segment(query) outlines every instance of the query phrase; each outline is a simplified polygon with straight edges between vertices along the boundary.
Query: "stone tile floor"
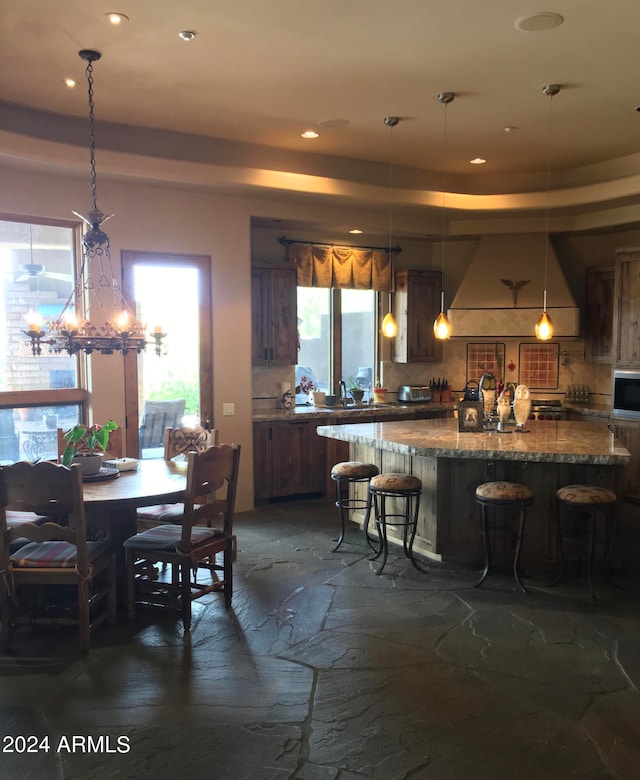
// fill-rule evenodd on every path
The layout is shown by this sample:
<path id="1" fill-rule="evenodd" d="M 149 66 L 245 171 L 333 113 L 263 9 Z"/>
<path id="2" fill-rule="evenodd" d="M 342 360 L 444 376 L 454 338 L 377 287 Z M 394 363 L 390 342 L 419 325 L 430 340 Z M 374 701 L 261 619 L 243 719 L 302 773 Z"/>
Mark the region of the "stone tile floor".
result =
<path id="1" fill-rule="evenodd" d="M 179 778 L 227 780 L 353 780 L 367 778 L 420 780 L 614 778 L 640 778 L 640 587 L 632 580 L 622 591 L 598 582 L 599 601 L 590 602 L 584 582 L 573 581 L 551 590 L 537 588 L 527 596 L 516 589 L 512 579 L 491 576 L 481 589 L 472 588 L 476 572 L 433 563 L 422 575 L 393 547 L 384 574 L 376 577 L 362 534 L 352 525 L 338 554 L 330 552 L 338 520 L 329 501 L 280 502 L 236 517 L 239 547 L 233 607 L 228 612 L 217 594 L 195 604 L 193 632 L 185 639 L 177 616 L 151 610 L 97 631 L 88 657 L 78 654 L 75 632 L 23 629 L 15 635 L 15 654 L 0 657 L 0 716 L 3 736 L 0 777 L 40 780 L 51 778 Z M 11 737 L 29 735 L 48 740 L 27 754 L 18 740 L 10 753 Z"/>

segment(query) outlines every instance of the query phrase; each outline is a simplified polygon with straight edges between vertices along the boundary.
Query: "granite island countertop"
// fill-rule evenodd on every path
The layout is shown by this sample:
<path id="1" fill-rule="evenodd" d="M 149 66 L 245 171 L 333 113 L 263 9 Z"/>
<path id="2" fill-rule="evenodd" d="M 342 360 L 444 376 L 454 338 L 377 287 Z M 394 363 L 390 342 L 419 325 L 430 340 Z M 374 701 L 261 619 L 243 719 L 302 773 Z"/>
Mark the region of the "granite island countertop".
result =
<path id="1" fill-rule="evenodd" d="M 352 443 L 372 446 L 377 449 L 414 456 L 472 459 L 527 461 L 615 466 L 628 464 L 631 459 L 630 453 L 601 422 L 575 421 L 530 421 L 527 433 L 486 433 L 458 432 L 456 419 L 414 420 L 395 422 L 344 424 L 334 426 L 322 425 L 317 430 L 319 435 Z"/>

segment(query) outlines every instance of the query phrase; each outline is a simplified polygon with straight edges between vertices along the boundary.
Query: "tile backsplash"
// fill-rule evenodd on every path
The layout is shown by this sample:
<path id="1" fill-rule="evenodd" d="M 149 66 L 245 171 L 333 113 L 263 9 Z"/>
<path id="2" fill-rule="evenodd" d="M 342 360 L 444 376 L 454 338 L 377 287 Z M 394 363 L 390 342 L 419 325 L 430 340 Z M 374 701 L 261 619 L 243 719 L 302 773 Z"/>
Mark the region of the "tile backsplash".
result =
<path id="1" fill-rule="evenodd" d="M 521 372 L 521 346 L 526 347 L 524 364 L 529 372 L 540 372 L 532 376 L 542 377 L 540 364 L 545 365 L 545 382 L 555 381 L 555 386 L 536 387 L 530 382 L 534 397 L 563 397 L 568 384 L 583 384 L 588 386 L 595 401 L 608 401 L 611 393 L 611 366 L 586 362 L 584 358 L 585 342 L 575 340 L 555 342 L 551 345 L 534 342 L 521 342 L 514 339 L 506 339 L 497 343 L 504 346 L 504 380 L 517 384 L 525 379 Z M 454 338 L 443 344 L 443 360 L 438 363 L 422 363 L 406 364 L 384 361 L 381 365 L 380 375 L 382 384 L 388 388 L 390 400 L 395 400 L 398 386 L 405 384 L 428 384 L 431 379 L 448 379 L 450 387 L 456 392 L 463 390 L 467 380 L 468 345 L 484 345 L 488 354 L 495 352 L 495 341 L 480 342 L 476 340 Z M 253 396 L 255 405 L 273 405 L 280 396 L 282 383 L 294 382 L 294 367 L 253 367 Z M 551 347 L 555 350 L 556 358 L 550 357 L 547 350 L 536 359 L 538 364 L 534 369 L 533 348 Z M 549 365 L 555 359 L 555 369 Z M 554 377 L 554 370 L 557 376 L 557 382 Z"/>

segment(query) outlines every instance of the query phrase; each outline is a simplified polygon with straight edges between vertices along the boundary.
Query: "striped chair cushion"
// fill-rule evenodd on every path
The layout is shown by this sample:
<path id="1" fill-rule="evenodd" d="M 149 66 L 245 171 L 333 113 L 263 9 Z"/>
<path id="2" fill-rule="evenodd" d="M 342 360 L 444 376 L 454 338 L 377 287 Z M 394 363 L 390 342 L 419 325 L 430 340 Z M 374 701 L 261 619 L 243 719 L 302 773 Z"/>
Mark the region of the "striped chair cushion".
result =
<path id="1" fill-rule="evenodd" d="M 501 501 L 519 501 L 532 499 L 533 494 L 530 488 L 522 484 L 506 482 L 489 482 L 479 485 L 476 489 L 475 494 L 478 499 Z"/>
<path id="2" fill-rule="evenodd" d="M 560 488 L 556 493 L 557 498 L 561 501 L 572 504 L 584 505 L 597 504 L 607 504 L 614 503 L 617 499 L 616 494 L 604 487 L 588 485 L 570 485 Z"/>
<path id="3" fill-rule="evenodd" d="M 422 490 L 422 483 L 420 479 L 414 475 L 398 473 L 384 473 L 373 477 L 370 484 L 372 490 L 395 492 Z"/>
<path id="4" fill-rule="evenodd" d="M 64 541 L 50 541 L 48 542 L 29 542 L 11 555 L 11 561 L 14 567 L 37 568 L 70 568 L 75 567 L 77 560 L 77 546 Z M 94 560 L 108 550 L 108 544 L 102 541 L 97 542 L 87 542 L 87 548 L 88 558 L 90 562 Z"/>
<path id="5" fill-rule="evenodd" d="M 175 550 L 176 545 L 181 539 L 182 528 L 178 525 L 159 525 L 129 538 L 124 541 L 125 548 L 142 551 L 157 550 L 170 552 Z M 220 531 L 206 527 L 193 527 L 191 533 L 191 542 L 194 546 L 210 538 L 222 535 Z"/>
<path id="6" fill-rule="evenodd" d="M 356 461 L 339 462 L 334 465 L 331 471 L 331 477 L 357 478 L 370 478 L 378 475 L 379 469 L 373 464 Z"/>
<path id="7" fill-rule="evenodd" d="M 183 503 L 175 503 L 173 504 L 162 504 L 139 508 L 137 511 L 137 517 L 141 519 L 152 520 L 159 522 L 170 523 L 179 523 L 184 513 L 184 507 Z"/>

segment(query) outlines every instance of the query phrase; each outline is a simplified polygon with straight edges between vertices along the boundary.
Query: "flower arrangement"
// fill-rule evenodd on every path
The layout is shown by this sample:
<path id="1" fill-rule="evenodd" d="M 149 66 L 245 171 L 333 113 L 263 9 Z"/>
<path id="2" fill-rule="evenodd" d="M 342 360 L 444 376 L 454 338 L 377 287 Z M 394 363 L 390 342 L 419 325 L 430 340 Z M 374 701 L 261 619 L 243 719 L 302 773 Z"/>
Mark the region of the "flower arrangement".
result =
<path id="1" fill-rule="evenodd" d="M 296 388 L 296 393 L 308 394 L 312 391 L 317 389 L 315 383 L 309 378 L 305 375 L 302 375 L 299 384 Z"/>
<path id="2" fill-rule="evenodd" d="M 94 455 L 97 448 L 103 452 L 107 449 L 110 433 L 119 427 L 113 420 L 109 420 L 105 425 L 99 425 L 87 426 L 78 424 L 64 434 L 64 438 L 66 445 L 62 455 L 61 461 L 63 465 L 69 466 L 76 455 Z"/>

